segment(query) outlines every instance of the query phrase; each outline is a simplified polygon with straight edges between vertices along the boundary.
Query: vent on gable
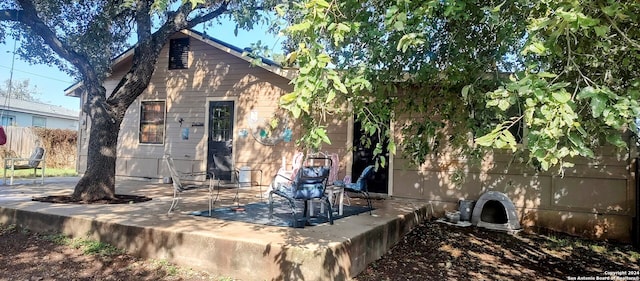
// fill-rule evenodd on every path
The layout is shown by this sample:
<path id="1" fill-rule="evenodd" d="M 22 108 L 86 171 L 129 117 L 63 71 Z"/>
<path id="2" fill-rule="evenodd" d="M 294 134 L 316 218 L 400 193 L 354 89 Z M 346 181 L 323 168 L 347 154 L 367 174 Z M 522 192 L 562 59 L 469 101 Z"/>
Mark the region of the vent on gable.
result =
<path id="1" fill-rule="evenodd" d="M 188 69 L 188 61 L 189 55 L 188 57 L 190 46 L 190 41 L 188 36 L 184 38 L 170 39 L 169 62 L 169 70 L 178 69 Z"/>

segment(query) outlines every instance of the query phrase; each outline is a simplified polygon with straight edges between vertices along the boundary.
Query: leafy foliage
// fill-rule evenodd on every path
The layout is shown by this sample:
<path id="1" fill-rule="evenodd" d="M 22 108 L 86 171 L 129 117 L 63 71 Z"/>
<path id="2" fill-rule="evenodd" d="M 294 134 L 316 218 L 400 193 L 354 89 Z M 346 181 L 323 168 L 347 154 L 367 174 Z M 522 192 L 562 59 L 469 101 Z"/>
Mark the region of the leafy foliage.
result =
<path id="1" fill-rule="evenodd" d="M 12 98 L 29 101 L 39 101 L 39 97 L 40 93 L 36 87 L 30 85 L 29 78 L 21 81 L 12 80 L 11 82 L 7 79 L 4 84 L 4 86 L 0 86 L 0 97 L 7 97 L 9 94 L 9 89 L 11 89 L 10 94 Z M 4 104 L 4 98 L 1 102 Z"/>
<path id="2" fill-rule="evenodd" d="M 302 118 L 309 129 L 305 142 L 313 148 L 329 141 L 322 138 L 328 116 L 355 115 L 369 134 L 376 132 L 390 139 L 389 148 L 393 153 L 396 145 L 386 118 L 395 118 L 401 128 L 400 147 L 414 163 L 419 164 L 445 144 L 457 147 L 460 153 L 477 158 L 487 148 L 501 148 L 524 152 L 539 169 L 547 170 L 554 166 L 571 167 L 570 159 L 577 156 L 594 157 L 594 148 L 608 143 L 625 148 L 624 131 L 637 132 L 635 118 L 640 112 L 638 90 L 638 18 L 640 3 L 633 1 L 470 1 L 410 1 L 341 1 L 307 0 L 287 6 L 279 6 L 280 15 L 286 19 L 289 53 L 288 62 L 300 66 L 300 76 L 294 80 L 295 90 L 281 99 L 281 104 L 295 116 Z M 522 136 L 518 129 L 525 132 L 524 145 L 520 144 Z"/>
<path id="3" fill-rule="evenodd" d="M 55 65 L 79 79 L 79 89 L 85 94 L 83 109 L 90 119 L 89 146 L 86 171 L 76 186 L 73 196 L 88 201 L 115 197 L 115 173 L 117 141 L 120 125 L 128 108 L 148 86 L 161 50 L 175 33 L 214 20 L 227 17 L 236 22 L 237 28 L 250 29 L 256 24 L 268 20 L 263 12 L 281 1 L 273 0 L 222 1 L 214 0 L 124 0 L 118 1 L 96 0 L 9 0 L 0 3 L 0 41 L 4 41 L 7 36 L 20 40 L 21 47 L 16 52 L 26 61 Z M 110 75 L 112 59 L 128 48 L 132 50 L 131 66 L 109 94 L 103 86 L 104 79 Z"/>

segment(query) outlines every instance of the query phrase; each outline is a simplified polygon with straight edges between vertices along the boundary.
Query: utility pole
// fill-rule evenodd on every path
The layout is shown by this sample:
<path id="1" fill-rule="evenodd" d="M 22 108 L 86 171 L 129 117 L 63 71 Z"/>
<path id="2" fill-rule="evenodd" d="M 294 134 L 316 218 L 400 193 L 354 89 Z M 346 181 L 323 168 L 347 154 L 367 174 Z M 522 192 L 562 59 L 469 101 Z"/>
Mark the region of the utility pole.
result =
<path id="1" fill-rule="evenodd" d="M 14 44 L 12 54 L 12 59 L 10 71 L 10 75 L 7 94 L 6 92 L 4 107 L 0 113 L 0 126 L 4 125 L 2 121 L 5 112 L 10 106 L 10 98 L 12 94 L 12 84 L 14 67 L 15 59 L 15 53 L 17 44 L 17 40 L 14 40 Z M 12 125 L 7 122 L 6 126 Z"/>
<path id="2" fill-rule="evenodd" d="M 15 54 L 17 42 L 17 40 L 14 40 L 14 44 L 12 54 L 12 61 L 10 71 L 10 76 L 8 88 L 8 96 L 10 99 L 12 92 L 12 81 L 14 66 L 15 58 Z"/>

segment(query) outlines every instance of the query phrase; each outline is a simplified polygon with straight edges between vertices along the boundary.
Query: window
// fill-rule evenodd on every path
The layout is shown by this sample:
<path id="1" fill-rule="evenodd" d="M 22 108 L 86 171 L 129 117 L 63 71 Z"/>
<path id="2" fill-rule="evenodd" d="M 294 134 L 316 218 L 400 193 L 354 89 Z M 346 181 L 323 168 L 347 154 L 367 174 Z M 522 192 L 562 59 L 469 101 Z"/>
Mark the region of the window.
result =
<path id="1" fill-rule="evenodd" d="M 32 126 L 35 127 L 42 127 L 42 128 L 46 127 L 46 118 L 42 117 L 34 116 L 32 118 Z"/>
<path id="2" fill-rule="evenodd" d="M 1 121 L 1 125 L 5 127 L 10 126 L 14 126 L 16 125 L 15 122 L 16 119 L 15 116 L 9 115 L 3 115 Z"/>
<path id="3" fill-rule="evenodd" d="M 139 139 L 140 143 L 157 144 L 162 144 L 164 139 L 165 106 L 165 101 L 144 101 L 141 103 L 140 124 L 140 130 Z"/>
<path id="4" fill-rule="evenodd" d="M 169 70 L 178 69 L 188 69 L 188 60 L 189 48 L 190 42 L 188 37 L 184 38 L 172 39 L 170 40 L 169 61 Z"/>

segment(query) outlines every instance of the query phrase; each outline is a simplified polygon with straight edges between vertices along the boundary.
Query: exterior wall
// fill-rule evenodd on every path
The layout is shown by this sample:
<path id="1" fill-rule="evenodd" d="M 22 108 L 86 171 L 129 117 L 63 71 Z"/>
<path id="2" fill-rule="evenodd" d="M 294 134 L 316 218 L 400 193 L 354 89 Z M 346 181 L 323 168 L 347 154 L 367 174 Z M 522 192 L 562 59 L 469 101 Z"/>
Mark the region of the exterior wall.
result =
<path id="1" fill-rule="evenodd" d="M 18 127 L 29 127 L 33 126 L 32 120 L 34 116 L 41 117 L 46 119 L 46 128 L 55 129 L 61 129 L 78 130 L 78 121 L 70 119 L 65 119 L 57 117 L 42 115 L 21 112 L 9 110 L 5 110 L 3 114 L 6 116 L 15 116 L 14 125 Z"/>
<path id="2" fill-rule="evenodd" d="M 289 163 L 295 152 L 294 142 L 286 143 L 282 142 L 274 146 L 266 146 L 259 143 L 250 135 L 245 138 L 239 137 L 239 130 L 252 128 L 249 119 L 252 111 L 257 113 L 259 119 L 271 117 L 277 108 L 280 96 L 292 90 L 288 80 L 261 67 L 251 66 L 249 62 L 214 47 L 192 37 L 189 58 L 189 68 L 181 70 L 168 70 L 168 46 L 161 52 L 152 80 L 146 91 L 129 108 L 122 123 L 118 145 L 117 176 L 159 179 L 170 174 L 162 161 L 163 154 L 169 153 L 174 157 L 177 168 L 181 171 L 201 171 L 206 169 L 207 157 L 208 103 L 215 100 L 231 100 L 235 102 L 235 111 L 233 155 L 235 167 L 249 166 L 255 169 L 263 169 L 263 186 L 270 182 L 269 177 L 274 174 L 281 165 L 283 155 Z M 162 100 L 166 102 L 165 137 L 165 144 L 139 144 L 139 135 L 140 103 L 149 100 Z M 81 118 L 85 124 L 80 134 L 78 170 L 82 174 L 86 169 L 89 120 L 84 114 Z M 121 67 L 115 68 L 111 78 L 104 83 L 108 94 L 113 89 L 128 67 L 126 63 Z M 189 127 L 189 140 L 181 139 L 181 129 Z M 191 126 L 195 122 L 204 123 L 204 126 Z M 252 176 L 257 180 L 258 172 Z M 183 119 L 182 125 L 177 121 Z"/>
<path id="3" fill-rule="evenodd" d="M 414 167 L 399 155 L 394 159 L 393 174 L 393 196 L 426 200 L 431 201 L 440 215 L 446 210 L 457 210 L 458 199 L 476 200 L 485 192 L 493 190 L 506 193 L 517 209 L 520 222 L 523 227 L 541 227 L 593 238 L 629 241 L 631 237 L 632 218 L 635 206 L 634 201 L 634 177 L 631 172 L 631 161 L 627 154 L 610 149 L 603 149 L 599 154 L 597 162 L 581 158 L 574 159 L 575 167 L 566 169 L 563 177 L 556 172 L 538 172 L 523 164 L 518 164 L 512 155 L 503 151 L 497 151 L 485 157 L 480 163 L 472 164 L 464 158 L 455 157 L 448 152 L 429 158 L 421 167 Z M 453 177 L 459 170 L 464 178 L 457 180 Z"/>

